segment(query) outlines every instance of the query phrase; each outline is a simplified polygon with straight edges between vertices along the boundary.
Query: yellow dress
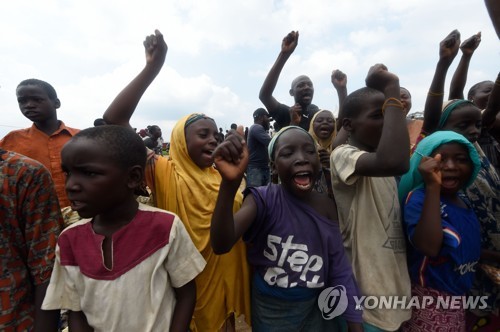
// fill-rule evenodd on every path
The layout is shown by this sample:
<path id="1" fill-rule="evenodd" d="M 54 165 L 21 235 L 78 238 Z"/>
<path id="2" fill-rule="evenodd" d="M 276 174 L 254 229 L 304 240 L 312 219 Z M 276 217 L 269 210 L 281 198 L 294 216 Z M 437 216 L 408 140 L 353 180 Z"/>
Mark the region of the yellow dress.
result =
<path id="1" fill-rule="evenodd" d="M 152 189 L 157 207 L 170 211 L 178 215 L 183 222 L 193 242 L 208 263 L 202 273 L 196 277 L 197 299 L 191 327 L 191 331 L 216 331 L 220 329 L 228 317 L 234 312 L 236 318 L 244 313 L 246 322 L 250 325 L 250 270 L 247 262 L 245 245 L 240 239 L 228 254 L 220 255 L 215 255 L 210 244 L 210 228 L 211 220 L 219 190 L 221 178 L 218 172 L 212 167 L 201 169 L 192 161 L 188 154 L 184 130 L 185 124 L 189 116 L 185 116 L 177 123 L 172 132 L 171 141 L 170 158 L 154 157 L 149 160 L 146 175 L 148 186 Z M 242 194 L 238 193 L 233 203 L 233 211 L 237 211 L 240 207 L 242 202 Z"/>

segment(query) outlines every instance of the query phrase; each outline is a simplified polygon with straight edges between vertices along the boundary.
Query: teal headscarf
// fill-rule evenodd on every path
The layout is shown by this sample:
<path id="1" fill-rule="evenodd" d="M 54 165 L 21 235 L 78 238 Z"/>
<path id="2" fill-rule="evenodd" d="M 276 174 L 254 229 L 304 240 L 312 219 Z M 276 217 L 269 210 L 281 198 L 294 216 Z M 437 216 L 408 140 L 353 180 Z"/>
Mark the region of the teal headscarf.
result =
<path id="1" fill-rule="evenodd" d="M 275 144 L 279 137 L 280 136 L 285 132 L 290 129 L 298 129 L 302 131 L 308 135 L 314 143 L 314 140 L 312 136 L 311 136 L 309 132 L 298 126 L 292 126 L 294 125 L 290 126 L 284 127 L 277 132 L 272 138 L 268 146 L 268 152 L 270 161 L 274 161 L 274 148 Z"/>
<path id="2" fill-rule="evenodd" d="M 459 106 L 463 104 L 468 104 L 476 106 L 469 100 L 457 99 L 453 99 L 455 100 L 450 100 L 443 104 L 442 114 L 441 115 L 438 127 L 438 129 L 442 129 L 447 121 L 450 114 Z"/>
<path id="3" fill-rule="evenodd" d="M 438 131 L 423 139 L 417 146 L 416 150 L 410 160 L 410 169 L 401 179 L 398 190 L 400 203 L 403 204 L 410 192 L 425 185 L 423 179 L 418 169 L 423 156 L 430 156 L 435 149 L 444 144 L 454 142 L 459 143 L 467 147 L 473 166 L 473 171 L 471 177 L 464 187 L 467 187 L 473 183 L 481 167 L 480 158 L 475 148 L 464 136 L 452 131 Z"/>

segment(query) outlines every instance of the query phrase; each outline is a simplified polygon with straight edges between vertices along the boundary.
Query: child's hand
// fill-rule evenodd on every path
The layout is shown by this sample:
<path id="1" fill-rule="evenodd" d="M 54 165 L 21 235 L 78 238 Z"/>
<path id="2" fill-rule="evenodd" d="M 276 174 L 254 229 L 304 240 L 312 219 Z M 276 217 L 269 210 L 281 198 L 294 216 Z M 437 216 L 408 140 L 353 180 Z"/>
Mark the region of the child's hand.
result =
<path id="1" fill-rule="evenodd" d="M 345 89 L 347 84 L 347 78 L 346 74 L 341 71 L 337 69 L 335 70 L 333 70 L 331 76 L 331 81 L 333 85 L 336 90 L 343 89 Z"/>
<path id="2" fill-rule="evenodd" d="M 299 33 L 299 32 L 292 31 L 286 36 L 283 39 L 281 47 L 281 51 L 286 54 L 292 54 L 295 49 L 298 43 Z"/>
<path id="3" fill-rule="evenodd" d="M 481 41 L 481 32 L 478 32 L 478 33 L 465 40 L 460 46 L 461 52 L 462 50 L 463 55 L 471 56 L 477 48 L 479 45 Z"/>
<path id="4" fill-rule="evenodd" d="M 389 72 L 386 66 L 382 64 L 376 64 L 371 67 L 365 80 L 367 87 L 368 87 L 384 92 L 386 88 L 392 85 L 397 85 L 399 95 L 399 78 L 394 74 Z"/>
<path id="5" fill-rule="evenodd" d="M 322 148 L 318 149 L 318 150 L 320 161 L 323 167 L 326 168 L 330 168 L 330 154 L 324 149 Z"/>
<path id="6" fill-rule="evenodd" d="M 441 161 L 441 155 L 437 154 L 434 158 L 431 157 L 423 156 L 418 169 L 422 176 L 426 185 L 429 186 L 434 184 L 441 186 L 441 171 L 440 167 Z"/>
<path id="7" fill-rule="evenodd" d="M 460 35 L 459 31 L 455 29 L 442 41 L 440 43 L 440 48 L 439 55 L 441 60 L 445 61 L 450 64 L 458 53 L 460 42 Z"/>
<path id="8" fill-rule="evenodd" d="M 143 44 L 145 48 L 146 58 L 146 64 L 157 65 L 162 66 L 164 62 L 167 53 L 168 47 L 164 40 L 163 36 L 159 30 L 155 30 L 155 35 L 151 35 L 147 36 Z"/>
<path id="9" fill-rule="evenodd" d="M 242 177 L 246 170 L 248 163 L 248 149 L 244 137 L 235 131 L 233 129 L 224 141 L 217 147 L 213 153 L 214 161 L 217 169 L 225 181 L 241 181 Z"/>
<path id="10" fill-rule="evenodd" d="M 300 104 L 297 103 L 291 107 L 290 108 L 289 113 L 290 111 L 290 116 L 291 122 L 290 120 L 290 125 L 294 125 L 299 126 L 301 121 L 302 115 L 302 108 Z"/>

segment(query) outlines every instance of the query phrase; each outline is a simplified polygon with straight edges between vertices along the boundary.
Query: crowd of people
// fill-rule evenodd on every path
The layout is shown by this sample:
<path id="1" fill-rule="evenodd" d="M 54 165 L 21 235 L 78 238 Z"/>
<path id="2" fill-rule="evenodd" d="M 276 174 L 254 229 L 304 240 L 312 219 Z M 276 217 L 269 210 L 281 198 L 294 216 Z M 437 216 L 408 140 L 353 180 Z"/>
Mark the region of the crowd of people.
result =
<path id="1" fill-rule="evenodd" d="M 67 326 L 72 331 L 235 331 L 237 318 L 256 331 L 496 331 L 500 329 L 500 77 L 474 84 L 464 99 L 464 91 L 470 61 L 481 40 L 480 32 L 462 42 L 457 29 L 441 40 L 435 72 L 426 99 L 422 129 L 414 142 L 409 139 L 407 116 L 412 104 L 410 91 L 400 86 L 398 76 L 381 63 L 370 67 L 364 86 L 348 94 L 346 73 L 335 69 L 330 76 L 340 102 L 338 116 L 313 104 L 314 86 L 309 76 L 301 75 L 291 82 L 292 107 L 279 102 L 272 96 L 281 72 L 298 43 L 299 33 L 294 30 L 284 37 L 278 57 L 264 81 L 258 96 L 264 106 L 253 111 L 253 125 L 246 129 L 234 123 L 226 134 L 206 114 L 194 113 L 183 116 L 173 128 L 167 155 L 160 127 L 151 125 L 137 133 L 130 121 L 143 94 L 162 69 L 169 48 L 158 30 L 145 39 L 146 66 L 117 96 L 92 128 L 80 130 L 66 126 L 56 115 L 61 103 L 53 86 L 36 78 L 22 81 L 15 90 L 20 110 L 34 124 L 29 128 L 12 131 L 0 140 L 0 199 L 2 270 L 0 281 L 0 331 L 57 331 Z M 403 304 L 393 307 L 360 305 L 357 299 L 368 297 L 403 297 Z M 463 301 L 453 308 L 440 308 L 438 298 L 481 297 L 481 307 L 467 307 Z M 324 292 L 341 285 L 346 302 L 318 301 Z M 445 80 L 449 68 L 460 50 L 462 54 L 445 100 Z M 70 225 L 62 216 L 67 209 L 79 214 Z M 137 196 L 152 193 L 148 205 L 140 203 Z M 343 310 L 336 317 L 324 317 L 341 305 Z M 426 299 L 434 299 L 430 305 L 411 305 L 407 302 L 425 303 Z"/>

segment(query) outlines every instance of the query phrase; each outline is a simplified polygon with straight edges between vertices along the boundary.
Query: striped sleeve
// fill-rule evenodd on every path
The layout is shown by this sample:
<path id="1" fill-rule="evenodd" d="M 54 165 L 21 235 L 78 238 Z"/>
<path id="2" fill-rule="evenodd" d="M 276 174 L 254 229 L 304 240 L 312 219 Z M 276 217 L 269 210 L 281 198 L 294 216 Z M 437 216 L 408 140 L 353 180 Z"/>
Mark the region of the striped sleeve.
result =
<path id="1" fill-rule="evenodd" d="M 345 144 L 340 146 L 335 149 L 331 155 L 331 165 L 332 177 L 338 178 L 339 180 L 347 185 L 353 185 L 357 180 L 360 176 L 355 175 L 355 168 L 357 161 L 361 155 L 367 153 L 366 151 L 362 151 L 355 147 L 350 145 Z"/>

